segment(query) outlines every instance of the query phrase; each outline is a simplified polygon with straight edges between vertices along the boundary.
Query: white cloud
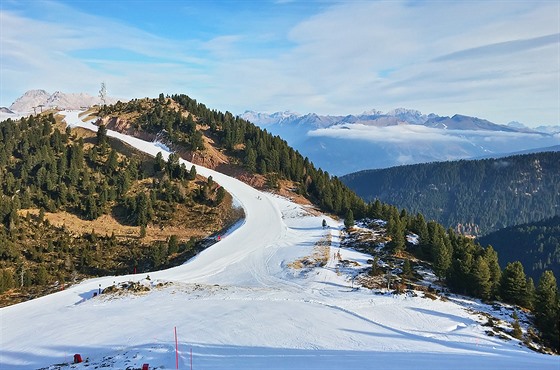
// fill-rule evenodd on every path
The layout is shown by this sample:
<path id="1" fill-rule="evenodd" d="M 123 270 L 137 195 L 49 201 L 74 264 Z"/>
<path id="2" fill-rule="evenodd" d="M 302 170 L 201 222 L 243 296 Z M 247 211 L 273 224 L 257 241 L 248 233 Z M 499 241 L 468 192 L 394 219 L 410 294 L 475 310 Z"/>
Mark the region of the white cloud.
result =
<path id="1" fill-rule="evenodd" d="M 203 43 L 202 48 L 209 51 L 215 56 L 221 58 L 232 57 L 237 52 L 236 46 L 243 38 L 239 35 L 228 35 L 224 36 L 220 36 Z"/>
<path id="2" fill-rule="evenodd" d="M 1 34 L 2 82 L 2 95 L 9 95 L 12 101 L 26 90 L 34 88 L 43 88 L 50 91 L 59 90 L 70 92 L 86 91 L 92 93 L 96 92 L 101 81 L 107 82 L 111 94 L 118 97 L 135 97 L 162 92 L 178 92 L 185 87 L 184 83 L 191 83 L 205 74 L 198 71 L 204 63 L 200 58 L 193 57 L 187 54 L 188 43 L 181 43 L 160 38 L 132 27 L 123 25 L 111 20 L 87 15 L 69 10 L 60 17 L 69 17 L 58 23 L 52 23 L 25 18 L 14 13 L 0 11 Z M 113 59 L 111 53 L 118 49 L 125 53 L 132 53 L 137 58 L 146 58 L 148 62 L 142 61 Z M 10 103 L 2 96 L 2 103 L 6 105 Z M 77 57 L 75 53 L 87 55 Z"/>
<path id="3" fill-rule="evenodd" d="M 185 92 L 212 107 L 239 113 L 247 109 L 263 111 L 292 110 L 325 114 L 348 114 L 376 108 L 386 111 L 402 106 L 445 115 L 459 113 L 481 117 L 500 123 L 516 120 L 529 124 L 560 124 L 560 42 L 554 42 L 560 22 L 560 5 L 556 2 L 408 2 L 390 1 L 374 2 L 351 1 L 318 6 L 314 15 L 288 28 L 269 29 L 259 32 L 251 27 L 241 33 L 239 28 L 206 33 L 207 39 L 180 40 L 164 38 L 116 20 L 88 15 L 51 2 L 49 11 L 60 13 L 57 21 L 38 21 L 5 11 L 1 12 L 2 104 L 9 105 L 6 96 L 15 98 L 28 88 L 41 88 L 79 91 L 96 89 L 100 81 L 106 81 L 117 95 L 133 97 L 151 94 Z M 127 60 L 116 58 L 110 53 L 114 48 L 133 55 Z M 254 15 L 274 19 L 274 14 L 260 13 Z M 289 22 L 275 22 L 271 23 L 288 27 Z M 287 2 L 281 8 L 298 4 Z M 266 25 L 266 18 L 258 24 Z"/>
<path id="4" fill-rule="evenodd" d="M 506 143 L 512 140 L 521 140 L 525 139 L 538 140 L 539 136 L 535 134 L 527 133 L 500 131 L 485 131 L 446 130 L 418 125 L 398 125 L 381 127 L 371 126 L 360 124 L 342 124 L 320 129 L 313 130 L 308 132 L 308 136 L 317 137 L 326 137 L 340 139 L 358 140 L 376 143 L 393 143 L 397 144 L 406 143 L 417 143 L 428 142 L 432 143 L 443 142 L 448 143 L 453 142 L 464 143 L 481 141 L 485 142 L 502 143 Z M 545 136 L 542 136 L 543 140 L 551 140 Z"/>
<path id="5" fill-rule="evenodd" d="M 331 7 L 299 24 L 290 31 L 289 37 L 295 46 L 275 59 L 241 59 L 216 64 L 216 70 L 228 86 L 241 86 L 243 93 L 229 100 L 234 107 L 248 101 L 254 103 L 249 108 L 268 111 L 289 109 L 327 114 L 347 114 L 374 108 L 385 110 L 403 106 L 444 115 L 460 113 L 483 117 L 499 123 L 517 120 L 529 123 L 558 123 L 560 119 L 558 104 L 560 67 L 558 43 L 553 43 L 558 23 L 558 5 L 552 3 L 484 2 L 478 3 L 424 2 L 412 7 L 400 2 L 350 2 Z M 243 65 L 241 73 L 236 65 Z"/>
<path id="6" fill-rule="evenodd" d="M 338 125 L 327 128 L 319 129 L 307 132 L 309 136 L 356 140 L 372 142 L 391 143 L 397 143 L 420 142 L 425 141 L 434 142 L 441 141 L 445 142 L 454 141 L 465 141 L 465 139 L 459 136 L 455 136 L 450 132 L 439 129 L 434 129 L 418 125 L 401 125 L 381 127 L 370 126 L 359 124 L 354 124 L 350 125 Z"/>

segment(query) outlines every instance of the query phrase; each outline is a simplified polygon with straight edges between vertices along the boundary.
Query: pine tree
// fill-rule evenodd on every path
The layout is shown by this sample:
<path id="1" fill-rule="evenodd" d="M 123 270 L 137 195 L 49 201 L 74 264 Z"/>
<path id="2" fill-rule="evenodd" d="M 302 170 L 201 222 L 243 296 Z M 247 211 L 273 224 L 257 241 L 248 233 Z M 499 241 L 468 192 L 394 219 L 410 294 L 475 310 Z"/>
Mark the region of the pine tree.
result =
<path id="1" fill-rule="evenodd" d="M 117 153 L 115 149 L 112 149 L 110 152 L 106 162 L 105 165 L 107 169 L 107 173 L 111 174 L 117 170 L 118 166 L 118 160 Z"/>
<path id="2" fill-rule="evenodd" d="M 101 215 L 100 214 L 97 204 L 96 200 L 93 194 L 88 194 L 88 195 L 85 200 L 84 207 L 84 212 L 86 219 L 90 220 L 94 220 Z"/>
<path id="3" fill-rule="evenodd" d="M 376 276 L 380 274 L 381 274 L 381 272 L 379 268 L 379 257 L 377 256 L 375 256 L 372 262 L 372 268 L 370 272 L 371 277 L 372 276 Z"/>
<path id="4" fill-rule="evenodd" d="M 390 246 L 391 246 L 393 253 L 398 254 L 402 252 L 405 248 L 405 227 L 398 214 L 395 212 L 391 216 L 388 221 L 387 228 L 388 234 L 391 238 Z"/>
<path id="5" fill-rule="evenodd" d="M 535 323 L 537 327 L 541 332 L 543 337 L 553 348 L 560 349 L 560 302 L 557 284 L 554 274 L 549 269 L 542 274 L 537 287 L 534 301 Z"/>
<path id="6" fill-rule="evenodd" d="M 512 328 L 513 328 L 512 332 L 512 336 L 517 339 L 521 339 L 523 334 L 519 323 L 519 319 L 518 315 L 516 311 L 515 310 L 512 316 L 512 317 L 514 320 L 514 322 L 512 324 Z"/>
<path id="7" fill-rule="evenodd" d="M 484 251 L 484 257 L 489 268 L 490 273 L 490 277 L 489 281 L 490 285 L 490 291 L 491 297 L 496 297 L 499 292 L 499 286 L 501 278 L 502 271 L 499 265 L 498 258 L 498 254 L 490 244 Z"/>
<path id="8" fill-rule="evenodd" d="M 105 125 L 101 124 L 98 128 L 96 137 L 97 139 L 97 145 L 101 147 L 105 146 L 107 143 L 107 129 Z"/>
<path id="9" fill-rule="evenodd" d="M 226 192 L 225 192 L 224 188 L 220 186 L 217 190 L 216 195 L 216 204 L 218 205 L 222 203 L 225 197 Z"/>
<path id="10" fill-rule="evenodd" d="M 2 269 L 1 273 L 0 274 L 0 293 L 2 293 L 6 291 L 15 287 L 15 282 L 12 271 L 8 269 Z"/>
<path id="11" fill-rule="evenodd" d="M 256 170 L 257 156 L 255 151 L 252 147 L 248 145 L 246 149 L 245 161 L 245 165 L 249 172 L 253 173 L 257 171 Z"/>
<path id="12" fill-rule="evenodd" d="M 163 158 L 162 152 L 159 152 L 156 154 L 154 166 L 154 171 L 157 173 L 161 171 L 165 168 L 165 162 Z"/>
<path id="13" fill-rule="evenodd" d="M 192 180 L 196 179 L 197 171 L 196 172 L 196 167 L 193 165 L 190 170 L 189 173 L 188 179 L 191 180 Z"/>
<path id="14" fill-rule="evenodd" d="M 535 298 L 535 287 L 533 279 L 530 277 L 527 278 L 526 290 L 526 294 L 525 299 L 526 303 L 525 307 L 529 309 L 532 309 Z"/>
<path id="15" fill-rule="evenodd" d="M 178 239 L 177 235 L 171 235 L 168 240 L 168 252 L 170 255 L 178 252 Z"/>
<path id="16" fill-rule="evenodd" d="M 500 296 L 504 301 L 522 306 L 526 306 L 526 296 L 527 286 L 526 278 L 522 264 L 518 261 L 507 264 L 502 275 L 500 286 Z"/>
<path id="17" fill-rule="evenodd" d="M 344 220 L 344 224 L 347 230 L 352 229 L 355 223 L 353 213 L 351 209 L 349 209 L 346 214 L 346 216 Z"/>
<path id="18" fill-rule="evenodd" d="M 48 280 L 48 273 L 46 269 L 43 265 L 40 265 L 35 276 L 35 283 L 38 285 L 43 285 L 47 284 Z"/>
<path id="19" fill-rule="evenodd" d="M 445 242 L 443 235 L 440 235 L 435 237 L 432 242 L 432 246 L 433 266 L 434 271 L 437 277 L 441 279 L 445 278 L 450 267 L 451 266 L 452 252 L 449 246 Z"/>
<path id="20" fill-rule="evenodd" d="M 409 259 L 408 258 L 404 260 L 402 271 L 402 276 L 407 279 L 410 279 L 412 276 L 414 271 L 413 271 L 411 263 Z"/>
<path id="21" fill-rule="evenodd" d="M 140 229 L 139 237 L 142 238 L 146 237 L 146 226 L 141 224 Z"/>
<path id="22" fill-rule="evenodd" d="M 135 206 L 136 214 L 136 225 L 146 226 L 151 219 L 153 215 L 153 210 L 151 205 L 150 198 L 144 193 L 140 193 L 136 198 L 136 208 Z"/>
<path id="23" fill-rule="evenodd" d="M 179 164 L 179 155 L 175 153 L 170 153 L 168 157 L 168 160 L 166 166 L 166 171 L 169 177 L 172 178 L 178 178 L 177 173 L 177 169 L 180 165 Z"/>
<path id="24" fill-rule="evenodd" d="M 428 237 L 428 231 L 427 224 L 422 214 L 418 213 L 414 219 L 413 218 L 411 228 L 413 232 L 414 232 L 418 235 L 420 242 L 421 243 L 425 242 Z"/>
<path id="25" fill-rule="evenodd" d="M 475 295 L 485 300 L 490 299 L 491 295 L 491 284 L 490 279 L 491 277 L 490 270 L 486 261 L 482 256 L 478 256 L 473 267 L 473 272 L 472 272 L 475 283 Z"/>

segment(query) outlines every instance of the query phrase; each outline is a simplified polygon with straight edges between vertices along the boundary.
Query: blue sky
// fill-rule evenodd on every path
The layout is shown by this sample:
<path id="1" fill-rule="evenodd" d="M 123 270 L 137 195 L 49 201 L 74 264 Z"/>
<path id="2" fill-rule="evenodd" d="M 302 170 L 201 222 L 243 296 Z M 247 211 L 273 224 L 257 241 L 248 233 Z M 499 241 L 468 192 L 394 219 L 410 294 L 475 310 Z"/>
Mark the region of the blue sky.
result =
<path id="1" fill-rule="evenodd" d="M 185 93 L 212 108 L 239 113 L 248 110 L 269 112 L 290 110 L 302 113 L 337 114 L 360 113 L 373 108 L 384 111 L 404 107 L 441 115 L 466 114 L 504 123 L 515 120 L 531 125 L 560 124 L 560 2 L 556 1 L 305 1 L 153 1 L 149 0 L 107 1 L 77 1 L 0 0 L 0 105 L 8 106 L 27 90 L 40 88 L 48 91 L 85 92 L 96 95 L 102 82 L 106 83 L 110 95 L 122 98 L 155 97 L 159 94 Z"/>

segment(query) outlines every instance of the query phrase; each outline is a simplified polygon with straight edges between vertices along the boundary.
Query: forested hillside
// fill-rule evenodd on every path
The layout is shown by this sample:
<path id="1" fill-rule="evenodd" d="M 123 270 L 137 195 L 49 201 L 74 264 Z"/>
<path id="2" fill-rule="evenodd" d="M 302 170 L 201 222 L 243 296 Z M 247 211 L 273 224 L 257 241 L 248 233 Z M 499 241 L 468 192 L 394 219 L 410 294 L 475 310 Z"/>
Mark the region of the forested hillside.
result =
<path id="1" fill-rule="evenodd" d="M 15 288 L 10 296 L 4 296 L 3 304 L 21 300 L 60 287 L 83 277 L 148 271 L 184 260 L 195 253 L 196 241 L 231 223 L 236 216 L 231 212 L 231 198 L 208 179 L 197 177 L 194 167 L 190 170 L 179 164 L 177 156 L 171 156 L 168 162 L 142 154 L 118 141 L 108 138 L 104 126 L 100 127 L 97 134 L 80 129 L 69 130 L 51 114 L 34 116 L 16 121 L 8 120 L 0 123 L 0 209 L 0 293 Z"/>
<path id="2" fill-rule="evenodd" d="M 560 214 L 560 152 L 545 152 L 496 159 L 468 160 L 422 164 L 359 172 L 342 177 L 341 180 L 367 201 L 377 199 L 404 208 L 413 213 L 420 212 L 429 219 L 433 219 L 460 232 L 475 235 L 482 235 L 509 226 L 538 221 Z"/>
<path id="3" fill-rule="evenodd" d="M 536 281 L 542 274 L 546 270 L 552 270 L 555 276 L 560 276 L 560 215 L 555 217 L 538 222 L 514 226 L 502 229 L 479 238 L 479 242 L 484 245 L 491 244 L 500 256 L 500 263 L 504 268 L 507 263 L 519 260 L 525 266 L 527 275 L 531 277 Z"/>
<path id="4" fill-rule="evenodd" d="M 162 93 L 158 99 L 143 99 L 101 107 L 98 115 L 108 122 L 119 120 L 121 130 L 154 138 L 157 137 L 178 152 L 182 152 L 190 158 L 195 151 L 197 158 L 204 157 L 210 148 L 206 148 L 203 137 L 212 142 L 219 152 L 227 155 L 229 164 L 243 168 L 249 175 L 254 174 L 264 176 L 266 180 L 265 187 L 276 190 L 279 186 L 279 180 L 286 180 L 292 182 L 293 190 L 312 201 L 326 211 L 343 216 L 351 208 L 359 218 L 365 216 L 365 203 L 352 191 L 345 186 L 340 180 L 317 168 L 308 159 L 303 157 L 278 136 L 274 136 L 251 123 L 233 115 L 229 112 L 224 113 L 209 109 L 204 105 L 185 95 L 174 95 L 165 98 Z"/>

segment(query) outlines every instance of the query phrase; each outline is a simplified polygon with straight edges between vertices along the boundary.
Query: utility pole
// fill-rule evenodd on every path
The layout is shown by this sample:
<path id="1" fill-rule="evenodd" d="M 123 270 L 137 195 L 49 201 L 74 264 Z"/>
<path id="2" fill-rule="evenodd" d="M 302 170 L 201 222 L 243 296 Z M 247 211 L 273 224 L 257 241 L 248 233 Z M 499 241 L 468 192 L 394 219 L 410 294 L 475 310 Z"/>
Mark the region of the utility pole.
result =
<path id="1" fill-rule="evenodd" d="M 99 92 L 99 96 L 101 100 L 101 102 L 104 106 L 106 103 L 106 99 L 107 93 L 105 81 L 101 83 L 101 88 Z"/>

